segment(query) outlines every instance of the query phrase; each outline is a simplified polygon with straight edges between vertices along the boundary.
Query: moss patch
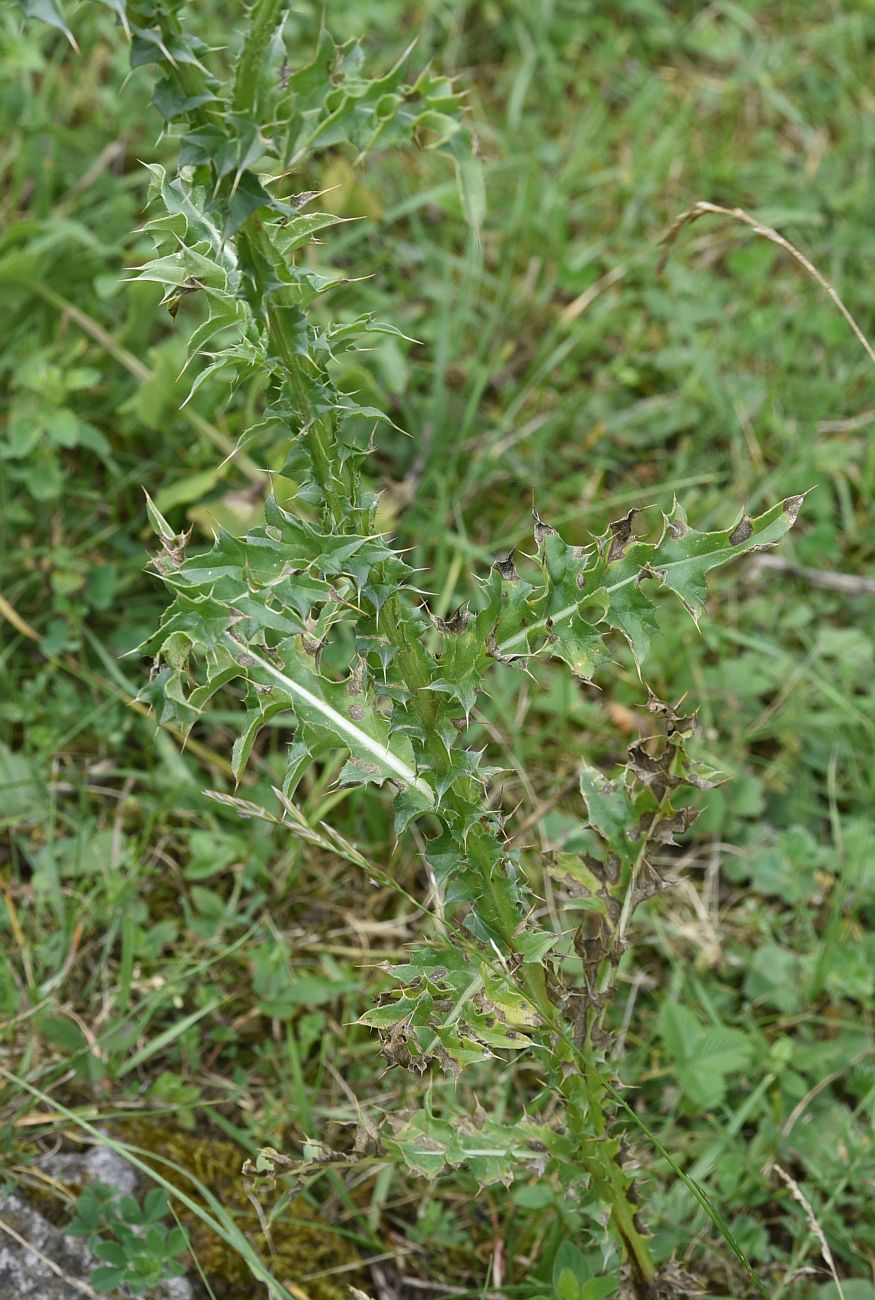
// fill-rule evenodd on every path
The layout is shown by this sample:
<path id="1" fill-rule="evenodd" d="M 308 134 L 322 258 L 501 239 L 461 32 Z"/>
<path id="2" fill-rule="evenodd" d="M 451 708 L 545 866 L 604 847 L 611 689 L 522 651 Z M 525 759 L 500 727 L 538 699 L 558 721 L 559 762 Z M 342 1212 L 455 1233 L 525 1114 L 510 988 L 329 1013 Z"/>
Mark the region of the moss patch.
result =
<path id="1" fill-rule="evenodd" d="M 271 1241 L 267 1242 L 253 1204 L 247 1196 L 240 1170 L 246 1153 L 230 1141 L 171 1128 L 156 1121 L 139 1121 L 114 1127 L 114 1136 L 185 1169 L 214 1195 L 231 1214 L 275 1276 L 300 1300 L 349 1300 L 349 1285 L 363 1285 L 363 1270 L 352 1268 L 338 1275 L 314 1278 L 310 1276 L 356 1262 L 357 1256 L 351 1242 L 322 1220 L 301 1196 L 292 1201 L 271 1226 Z M 254 1280 L 243 1259 L 200 1219 L 177 1202 L 176 1210 L 190 1237 L 192 1250 L 215 1293 L 224 1300 L 257 1300 L 263 1286 Z M 174 1182 L 181 1176 L 156 1160 L 155 1169 Z M 183 1188 L 193 1200 L 202 1201 L 195 1184 Z M 280 1182 L 272 1196 L 279 1199 L 283 1187 Z M 271 1202 L 264 1200 L 265 1215 Z"/>

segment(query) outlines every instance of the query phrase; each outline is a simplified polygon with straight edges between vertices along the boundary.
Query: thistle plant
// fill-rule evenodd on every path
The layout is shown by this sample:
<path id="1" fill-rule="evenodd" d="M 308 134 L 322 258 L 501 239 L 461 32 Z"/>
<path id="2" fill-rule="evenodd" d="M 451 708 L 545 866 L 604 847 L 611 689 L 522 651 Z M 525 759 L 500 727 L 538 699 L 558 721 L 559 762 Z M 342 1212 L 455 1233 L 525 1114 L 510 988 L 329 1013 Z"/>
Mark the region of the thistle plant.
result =
<path id="1" fill-rule="evenodd" d="M 224 689 L 240 706 L 231 763 L 239 781 L 264 726 L 281 723 L 290 740 L 279 798 L 290 832 L 308 835 L 362 866 L 358 851 L 334 831 L 307 828 L 294 802 L 302 776 L 328 753 L 345 752 L 341 784 L 374 787 L 372 798 L 392 798 L 398 837 L 418 821 L 425 855 L 442 896 L 446 923 L 424 933 L 362 1021 L 376 1032 L 386 1062 L 416 1072 L 459 1071 L 497 1056 L 531 1057 L 541 1082 L 521 1117 L 500 1123 L 483 1113 L 447 1116 L 429 1104 L 383 1126 L 382 1147 L 428 1178 L 464 1164 L 483 1185 L 530 1173 L 554 1178 L 607 1222 L 619 1274 L 636 1297 L 675 1294 L 679 1274 L 654 1264 L 621 1134 L 631 1115 L 615 1082 L 607 1011 L 637 906 L 667 886 L 659 858 L 693 820 L 688 794 L 713 779 L 688 750 L 694 722 L 648 693 L 654 735 L 631 746 L 626 764 L 610 778 L 585 761 L 580 764 L 580 848 L 534 860 L 514 848 L 504 811 L 488 797 L 493 774 L 468 738 L 471 717 L 493 674 L 521 676 L 549 659 L 584 683 L 613 664 L 618 638 L 628 643 L 639 671 L 672 601 L 696 621 L 703 612 L 711 570 L 781 539 L 796 519 L 802 497 L 780 501 L 754 519 L 743 513 L 721 531 L 699 532 L 676 503 L 650 541 L 637 535 L 634 509 L 583 547 L 571 545 L 535 510 L 532 540 L 472 578 L 473 597 L 443 621 L 428 612 L 428 581 L 375 525 L 377 499 L 365 476 L 372 438 L 385 416 L 338 391 L 330 376 L 337 356 L 395 328 L 370 317 L 328 323 L 323 301 L 344 277 L 315 270 L 312 246 L 338 221 L 306 187 L 314 158 L 327 149 L 349 148 L 355 154 L 412 143 L 448 154 L 457 169 L 468 214 L 476 221 L 482 200 L 461 100 L 453 83 L 429 70 L 409 81 L 404 60 L 380 78 L 365 76 L 358 42 L 337 47 L 324 31 L 313 58 L 294 67 L 282 33 L 288 5 L 281 0 L 254 0 L 232 77 L 214 72 L 221 60 L 186 30 L 183 0 L 114 4 L 131 32 L 132 63 L 158 65 L 155 103 L 180 147 L 176 173 L 152 166 L 154 258 L 132 276 L 160 284 L 172 315 L 188 300 L 204 303 L 203 320 L 191 333 L 190 354 L 205 356 L 194 387 L 217 375 L 228 387 L 256 379 L 264 396 L 260 422 L 240 439 L 251 451 L 265 435 L 284 438 L 284 494 L 266 496 L 263 522 L 242 539 L 223 532 L 207 552 L 194 554 L 150 502 L 148 511 L 162 545 L 154 567 L 173 598 L 160 627 L 144 648 L 155 661 L 145 694 L 161 720 L 190 731 L 213 696 Z M 570 904 L 558 930 L 538 920 L 537 889 L 545 873 L 561 882 Z"/>

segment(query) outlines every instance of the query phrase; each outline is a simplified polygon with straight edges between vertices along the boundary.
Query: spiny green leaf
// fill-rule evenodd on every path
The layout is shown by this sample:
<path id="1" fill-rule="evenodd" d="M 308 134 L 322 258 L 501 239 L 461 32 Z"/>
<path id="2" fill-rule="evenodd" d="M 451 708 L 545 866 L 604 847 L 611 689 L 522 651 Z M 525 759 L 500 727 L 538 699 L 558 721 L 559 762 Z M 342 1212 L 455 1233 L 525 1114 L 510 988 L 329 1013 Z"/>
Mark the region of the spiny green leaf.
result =
<path id="1" fill-rule="evenodd" d="M 543 577 L 542 585 L 523 592 L 524 600 L 502 610 L 497 649 L 502 656 L 533 653 L 544 647 L 554 656 L 584 663 L 588 654 L 603 662 L 595 643 L 602 633 L 593 634 L 592 622 L 604 623 L 620 631 L 628 641 L 639 663 L 644 659 L 657 626 L 656 607 L 650 590 L 667 589 L 679 597 L 695 620 L 703 612 L 709 572 L 754 549 L 775 544 L 794 525 L 804 497 L 788 497 L 754 519 L 744 515 L 732 528 L 704 533 L 691 528 L 677 503 L 664 519 L 660 539 L 652 544 L 635 538 L 632 527 L 635 510 L 611 525 L 592 547 L 575 551 L 557 539 L 556 532 L 536 516 L 536 534 Z"/>
<path id="2" fill-rule="evenodd" d="M 548 1127 L 524 1122 L 514 1125 L 503 1125 L 479 1113 L 469 1119 L 442 1120 L 426 1110 L 421 1110 L 396 1128 L 386 1145 L 396 1150 L 409 1168 L 427 1177 L 435 1177 L 446 1169 L 465 1164 L 483 1186 L 499 1182 L 509 1186 L 515 1176 L 543 1170 L 549 1158 L 550 1149 L 556 1144 L 556 1136 Z"/>
<path id="3" fill-rule="evenodd" d="M 156 534 L 165 542 L 176 543 L 176 534 L 167 521 L 155 505 L 147 492 L 145 492 L 148 518 Z"/>
<path id="4" fill-rule="evenodd" d="M 60 10 L 53 0 L 17 0 L 26 17 L 37 19 L 63 33 L 74 50 L 78 51 L 78 45 Z"/>
<path id="5" fill-rule="evenodd" d="M 624 786 L 609 780 L 599 770 L 584 763 L 581 767 L 579 779 L 580 789 L 586 804 L 589 823 L 612 848 L 620 848 L 636 820 L 634 811 Z"/>

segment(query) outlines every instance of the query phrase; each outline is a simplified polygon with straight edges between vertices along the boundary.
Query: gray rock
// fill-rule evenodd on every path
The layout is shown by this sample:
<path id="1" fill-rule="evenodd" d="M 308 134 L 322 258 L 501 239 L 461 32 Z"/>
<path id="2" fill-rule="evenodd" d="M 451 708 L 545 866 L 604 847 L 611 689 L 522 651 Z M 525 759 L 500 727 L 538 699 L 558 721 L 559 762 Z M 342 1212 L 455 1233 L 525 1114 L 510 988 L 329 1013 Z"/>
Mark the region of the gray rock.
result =
<path id="1" fill-rule="evenodd" d="M 98 1264 L 83 1238 L 70 1236 L 47 1219 L 18 1192 L 0 1198 L 0 1223 L 8 1226 L 22 1241 L 0 1227 L 0 1300 L 76 1300 L 95 1294 L 88 1284 L 91 1272 Z M 45 1157 L 38 1166 L 60 1181 L 82 1185 L 96 1180 L 118 1190 L 120 1194 L 133 1194 L 137 1189 L 137 1176 L 131 1166 L 109 1148 L 95 1146 L 86 1152 Z M 186 1278 L 169 1279 L 148 1292 L 149 1300 L 192 1300 L 192 1286 Z"/>
<path id="2" fill-rule="evenodd" d="M 36 1162 L 37 1168 L 64 1183 L 85 1184 L 96 1181 L 117 1191 L 119 1195 L 136 1193 L 138 1181 L 137 1173 L 131 1165 L 109 1147 L 97 1146 L 88 1149 L 86 1153 L 71 1153 L 48 1155 Z"/>
<path id="3" fill-rule="evenodd" d="M 0 1201 L 0 1219 L 34 1249 L 22 1245 L 7 1232 L 0 1231 L 0 1300 L 79 1300 L 84 1291 L 68 1278 L 86 1282 L 93 1266 L 87 1246 L 81 1239 L 70 1237 L 57 1229 L 17 1195 L 13 1194 Z M 61 1272 L 60 1277 L 45 1260 L 51 1260 Z M 41 1258 L 38 1251 L 47 1258 Z"/>

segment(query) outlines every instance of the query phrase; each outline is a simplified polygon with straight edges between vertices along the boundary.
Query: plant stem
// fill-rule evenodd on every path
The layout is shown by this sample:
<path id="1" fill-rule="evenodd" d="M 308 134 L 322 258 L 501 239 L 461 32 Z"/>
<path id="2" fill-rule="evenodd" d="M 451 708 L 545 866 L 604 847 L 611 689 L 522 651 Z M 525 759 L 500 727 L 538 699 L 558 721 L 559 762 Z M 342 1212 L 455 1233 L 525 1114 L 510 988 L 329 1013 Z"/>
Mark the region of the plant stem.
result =
<path id="1" fill-rule="evenodd" d="M 263 307 L 265 324 L 276 355 L 282 363 L 301 423 L 301 433 L 306 443 L 315 479 L 321 489 L 329 523 L 338 531 L 349 532 L 361 524 L 361 514 L 355 507 L 355 478 L 351 466 L 343 461 L 338 452 L 336 416 L 332 410 L 326 413 L 317 410 L 310 391 L 309 361 L 298 352 L 298 343 L 289 327 L 290 320 L 297 316 L 298 310 L 282 289 L 282 266 L 266 232 L 255 216 L 238 234 L 238 247 Z"/>
<path id="2" fill-rule="evenodd" d="M 249 26 L 238 63 L 232 102 L 233 111 L 241 115 L 251 111 L 255 105 L 259 82 L 270 40 L 277 28 L 288 5 L 288 0 L 256 0 L 249 13 Z"/>
<path id="3" fill-rule="evenodd" d="M 449 774 L 451 767 L 451 757 L 443 741 L 435 730 L 436 699 L 429 687 L 433 678 L 433 662 L 419 640 L 404 623 L 401 596 L 393 595 L 381 611 L 380 621 L 383 631 L 396 649 L 397 663 L 411 693 L 411 702 L 426 733 L 426 747 L 428 758 L 439 777 Z M 477 868 L 485 893 L 487 921 L 503 944 L 512 952 L 516 951 L 515 934 L 523 920 L 506 891 L 501 889 L 495 871 L 495 861 L 502 856 L 501 845 L 496 853 L 495 836 L 484 818 L 468 828 L 466 848 L 469 861 Z M 480 802 L 474 779 L 468 778 L 446 792 L 443 803 L 449 813 L 464 817 L 473 803 Z M 543 973 L 538 966 L 538 973 L 542 978 Z"/>
<path id="4" fill-rule="evenodd" d="M 578 1135 L 582 1162 L 610 1212 L 612 1226 L 628 1257 L 638 1294 L 645 1297 L 655 1276 L 655 1267 L 646 1239 L 635 1222 L 635 1207 L 629 1196 L 629 1182 L 618 1162 L 618 1144 L 609 1138 L 604 1106 L 606 1092 L 592 1057 L 579 1050 L 565 1032 L 558 1008 L 549 996 L 543 967 L 538 963 L 522 961 L 520 968 L 525 991 L 543 1019 L 546 1029 L 555 1037 L 559 1086 L 567 1106 L 571 1123 Z M 381 627 L 396 649 L 398 661 L 420 719 L 427 730 L 434 725 L 434 694 L 426 688 L 431 680 L 431 660 L 418 639 L 410 635 L 399 617 L 400 596 L 393 596 L 387 603 L 381 615 Z M 491 921 L 507 950 L 519 954 L 517 935 L 523 919 L 495 878 L 493 833 L 483 822 L 472 827 L 467 844 L 470 861 L 478 868 L 490 902 Z M 434 743 L 431 751 L 438 766 L 449 766 L 449 757 L 440 738 L 431 733 Z M 444 800 L 449 809 L 466 806 L 465 793 L 458 800 L 450 790 Z"/>
<path id="5" fill-rule="evenodd" d="M 645 1236 L 636 1224 L 630 1181 L 619 1163 L 619 1142 L 611 1136 L 606 1106 L 608 1086 L 599 1070 L 591 1032 L 579 1047 L 565 1016 L 563 1000 L 549 983 L 543 962 L 525 960 L 522 941 L 527 919 L 517 899 L 506 847 L 496 819 L 484 803 L 480 782 L 472 775 L 459 775 L 440 726 L 439 698 L 433 689 L 440 667 L 422 642 L 422 624 L 411 609 L 410 596 L 398 590 L 371 614 L 391 647 L 408 709 L 419 723 L 421 771 L 412 771 L 408 762 L 396 769 L 409 786 L 435 784 L 440 794 L 440 819 L 459 844 L 462 866 L 479 894 L 475 913 L 501 959 L 502 971 L 510 976 L 541 1018 L 543 1040 L 553 1049 L 552 1081 L 565 1102 L 569 1129 L 574 1135 L 581 1166 L 610 1212 L 611 1227 L 631 1267 L 635 1293 L 642 1300 L 650 1294 L 656 1271 Z M 339 537 L 370 532 L 372 517 L 359 492 L 355 457 L 341 441 L 337 410 L 324 374 L 309 355 L 300 306 L 285 262 L 257 211 L 240 226 L 234 241 L 253 314 L 264 332 L 266 367 L 273 381 L 278 374 L 299 426 L 295 432 L 307 449 L 314 484 L 321 495 L 323 527 Z M 289 0 L 254 0 L 228 106 L 235 118 L 255 123 L 267 52 Z M 215 84 L 200 63 L 168 59 L 172 78 L 192 106 L 186 111 L 190 125 L 207 126 L 224 118 L 211 97 Z M 160 21 L 169 44 L 180 33 L 177 16 L 162 10 Z M 233 194 L 230 176 L 214 171 L 214 199 Z M 547 625 L 543 619 L 504 641 L 502 651 L 526 641 L 530 633 Z M 336 732 L 349 732 L 352 724 L 333 712 Z M 576 604 L 552 615 L 554 621 L 574 617 Z M 283 676 L 266 660 L 258 659 L 263 672 Z M 285 688 L 300 696 L 305 689 L 284 678 Z M 221 252 L 223 221 L 217 220 L 216 242 Z"/>

